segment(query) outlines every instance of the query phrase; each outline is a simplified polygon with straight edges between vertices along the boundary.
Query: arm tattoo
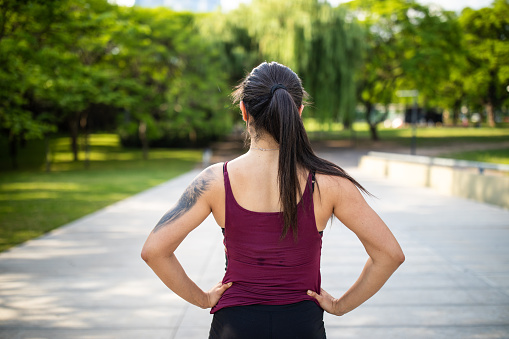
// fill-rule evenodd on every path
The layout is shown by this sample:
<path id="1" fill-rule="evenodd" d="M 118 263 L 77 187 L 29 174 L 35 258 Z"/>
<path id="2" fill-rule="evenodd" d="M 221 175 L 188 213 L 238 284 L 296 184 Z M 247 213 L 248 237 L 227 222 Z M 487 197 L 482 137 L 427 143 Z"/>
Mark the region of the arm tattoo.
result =
<path id="1" fill-rule="evenodd" d="M 175 206 L 166 213 L 156 225 L 152 232 L 155 233 L 160 229 L 168 225 L 182 216 L 194 206 L 198 199 L 204 192 L 208 190 L 211 182 L 214 178 L 212 169 L 209 169 L 196 178 L 186 189 Z"/>

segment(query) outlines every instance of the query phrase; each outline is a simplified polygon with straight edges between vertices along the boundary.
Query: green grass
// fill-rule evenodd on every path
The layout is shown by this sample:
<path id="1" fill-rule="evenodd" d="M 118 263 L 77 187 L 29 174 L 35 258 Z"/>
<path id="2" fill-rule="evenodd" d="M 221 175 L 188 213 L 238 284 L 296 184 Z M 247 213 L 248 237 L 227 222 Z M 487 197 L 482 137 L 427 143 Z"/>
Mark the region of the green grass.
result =
<path id="1" fill-rule="evenodd" d="M 36 142 L 28 144 L 20 156 L 20 171 L 4 170 L 0 172 L 0 251 L 45 233 L 64 224 L 139 192 L 168 180 L 193 168 L 201 158 L 201 150 L 177 150 L 155 149 L 150 151 L 149 160 L 144 161 L 140 150 L 120 148 L 118 138 L 114 135 L 91 135 L 90 141 L 91 147 L 89 169 L 85 169 L 83 161 L 73 163 L 69 148 L 68 138 L 57 138 L 51 142 L 53 163 L 51 174 L 44 171 L 44 152 L 42 156 L 37 152 L 44 151 L 44 145 Z M 8 163 L 4 157 L 0 157 L 3 164 Z"/>
<path id="2" fill-rule="evenodd" d="M 475 151 L 470 151 L 451 153 L 445 153 L 440 155 L 440 157 L 457 159 L 464 160 L 476 161 L 493 163 L 504 164 L 509 164 L 509 149 L 495 149 L 491 150 Z"/>
<path id="3" fill-rule="evenodd" d="M 416 129 L 416 137 L 417 147 L 438 147 L 442 145 L 473 143 L 494 143 L 498 142 L 509 141 L 509 128 L 498 127 L 494 128 L 487 127 L 475 128 L 449 127 L 420 127 Z M 330 128 L 328 126 L 319 124 L 314 119 L 304 119 L 304 123 L 310 139 L 315 140 L 346 140 L 352 138 L 352 133 L 348 130 L 344 130 L 341 124 L 332 124 Z M 391 128 L 386 128 L 379 124 L 378 129 L 380 140 L 394 145 L 405 146 L 409 146 L 411 142 L 413 131 L 411 127 L 407 127 L 395 129 Z M 357 122 L 354 124 L 355 136 L 358 144 L 369 146 L 371 144 L 369 128 L 367 123 Z"/>

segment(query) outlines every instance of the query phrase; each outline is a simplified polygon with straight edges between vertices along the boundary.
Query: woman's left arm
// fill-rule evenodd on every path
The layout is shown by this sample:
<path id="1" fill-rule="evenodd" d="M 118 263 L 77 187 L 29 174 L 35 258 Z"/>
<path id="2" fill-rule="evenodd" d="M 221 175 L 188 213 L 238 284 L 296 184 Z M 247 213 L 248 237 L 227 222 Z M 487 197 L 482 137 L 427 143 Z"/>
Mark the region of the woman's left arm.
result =
<path id="1" fill-rule="evenodd" d="M 173 252 L 190 232 L 204 221 L 211 212 L 212 208 L 211 202 L 214 195 L 214 190 L 218 184 L 218 180 L 222 178 L 222 172 L 217 165 L 213 165 L 199 174 L 187 188 L 178 201 L 160 220 L 148 237 L 143 247 L 141 256 L 166 286 L 185 300 L 202 308 L 209 308 L 214 306 L 224 292 L 232 285 L 219 283 L 206 293 L 199 288 L 187 275 Z"/>

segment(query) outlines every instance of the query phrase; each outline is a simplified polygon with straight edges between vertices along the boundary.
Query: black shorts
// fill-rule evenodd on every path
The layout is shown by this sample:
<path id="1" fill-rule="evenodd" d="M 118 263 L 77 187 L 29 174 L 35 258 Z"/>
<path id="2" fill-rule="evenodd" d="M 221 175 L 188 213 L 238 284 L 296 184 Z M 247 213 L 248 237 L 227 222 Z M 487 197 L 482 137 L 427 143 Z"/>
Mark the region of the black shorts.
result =
<path id="1" fill-rule="evenodd" d="M 326 337 L 323 319 L 323 310 L 314 301 L 302 301 L 302 302 L 286 305 L 260 305 L 238 306 L 225 308 L 218 311 L 214 314 L 209 335 L 209 339 L 309 339 L 325 339 Z"/>

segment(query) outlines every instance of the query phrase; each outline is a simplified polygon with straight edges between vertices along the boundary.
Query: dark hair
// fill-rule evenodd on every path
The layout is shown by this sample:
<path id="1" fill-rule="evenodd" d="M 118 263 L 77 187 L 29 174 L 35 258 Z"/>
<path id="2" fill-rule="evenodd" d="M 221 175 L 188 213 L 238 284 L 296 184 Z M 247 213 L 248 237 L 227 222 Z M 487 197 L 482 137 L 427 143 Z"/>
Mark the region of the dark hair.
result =
<path id="1" fill-rule="evenodd" d="M 279 155 L 278 178 L 280 197 L 283 215 L 284 225 L 281 238 L 285 237 L 290 227 L 296 240 L 297 237 L 297 197 L 303 197 L 298 178 L 298 165 L 317 173 L 342 177 L 349 180 L 362 191 L 369 194 L 361 185 L 340 167 L 315 155 L 312 149 L 299 113 L 299 109 L 307 95 L 298 76 L 289 68 L 276 62 L 264 62 L 252 70 L 236 88 L 232 95 L 235 103 L 243 101 L 247 111 L 251 118 L 257 135 L 267 133 L 271 135 L 279 145 Z"/>

